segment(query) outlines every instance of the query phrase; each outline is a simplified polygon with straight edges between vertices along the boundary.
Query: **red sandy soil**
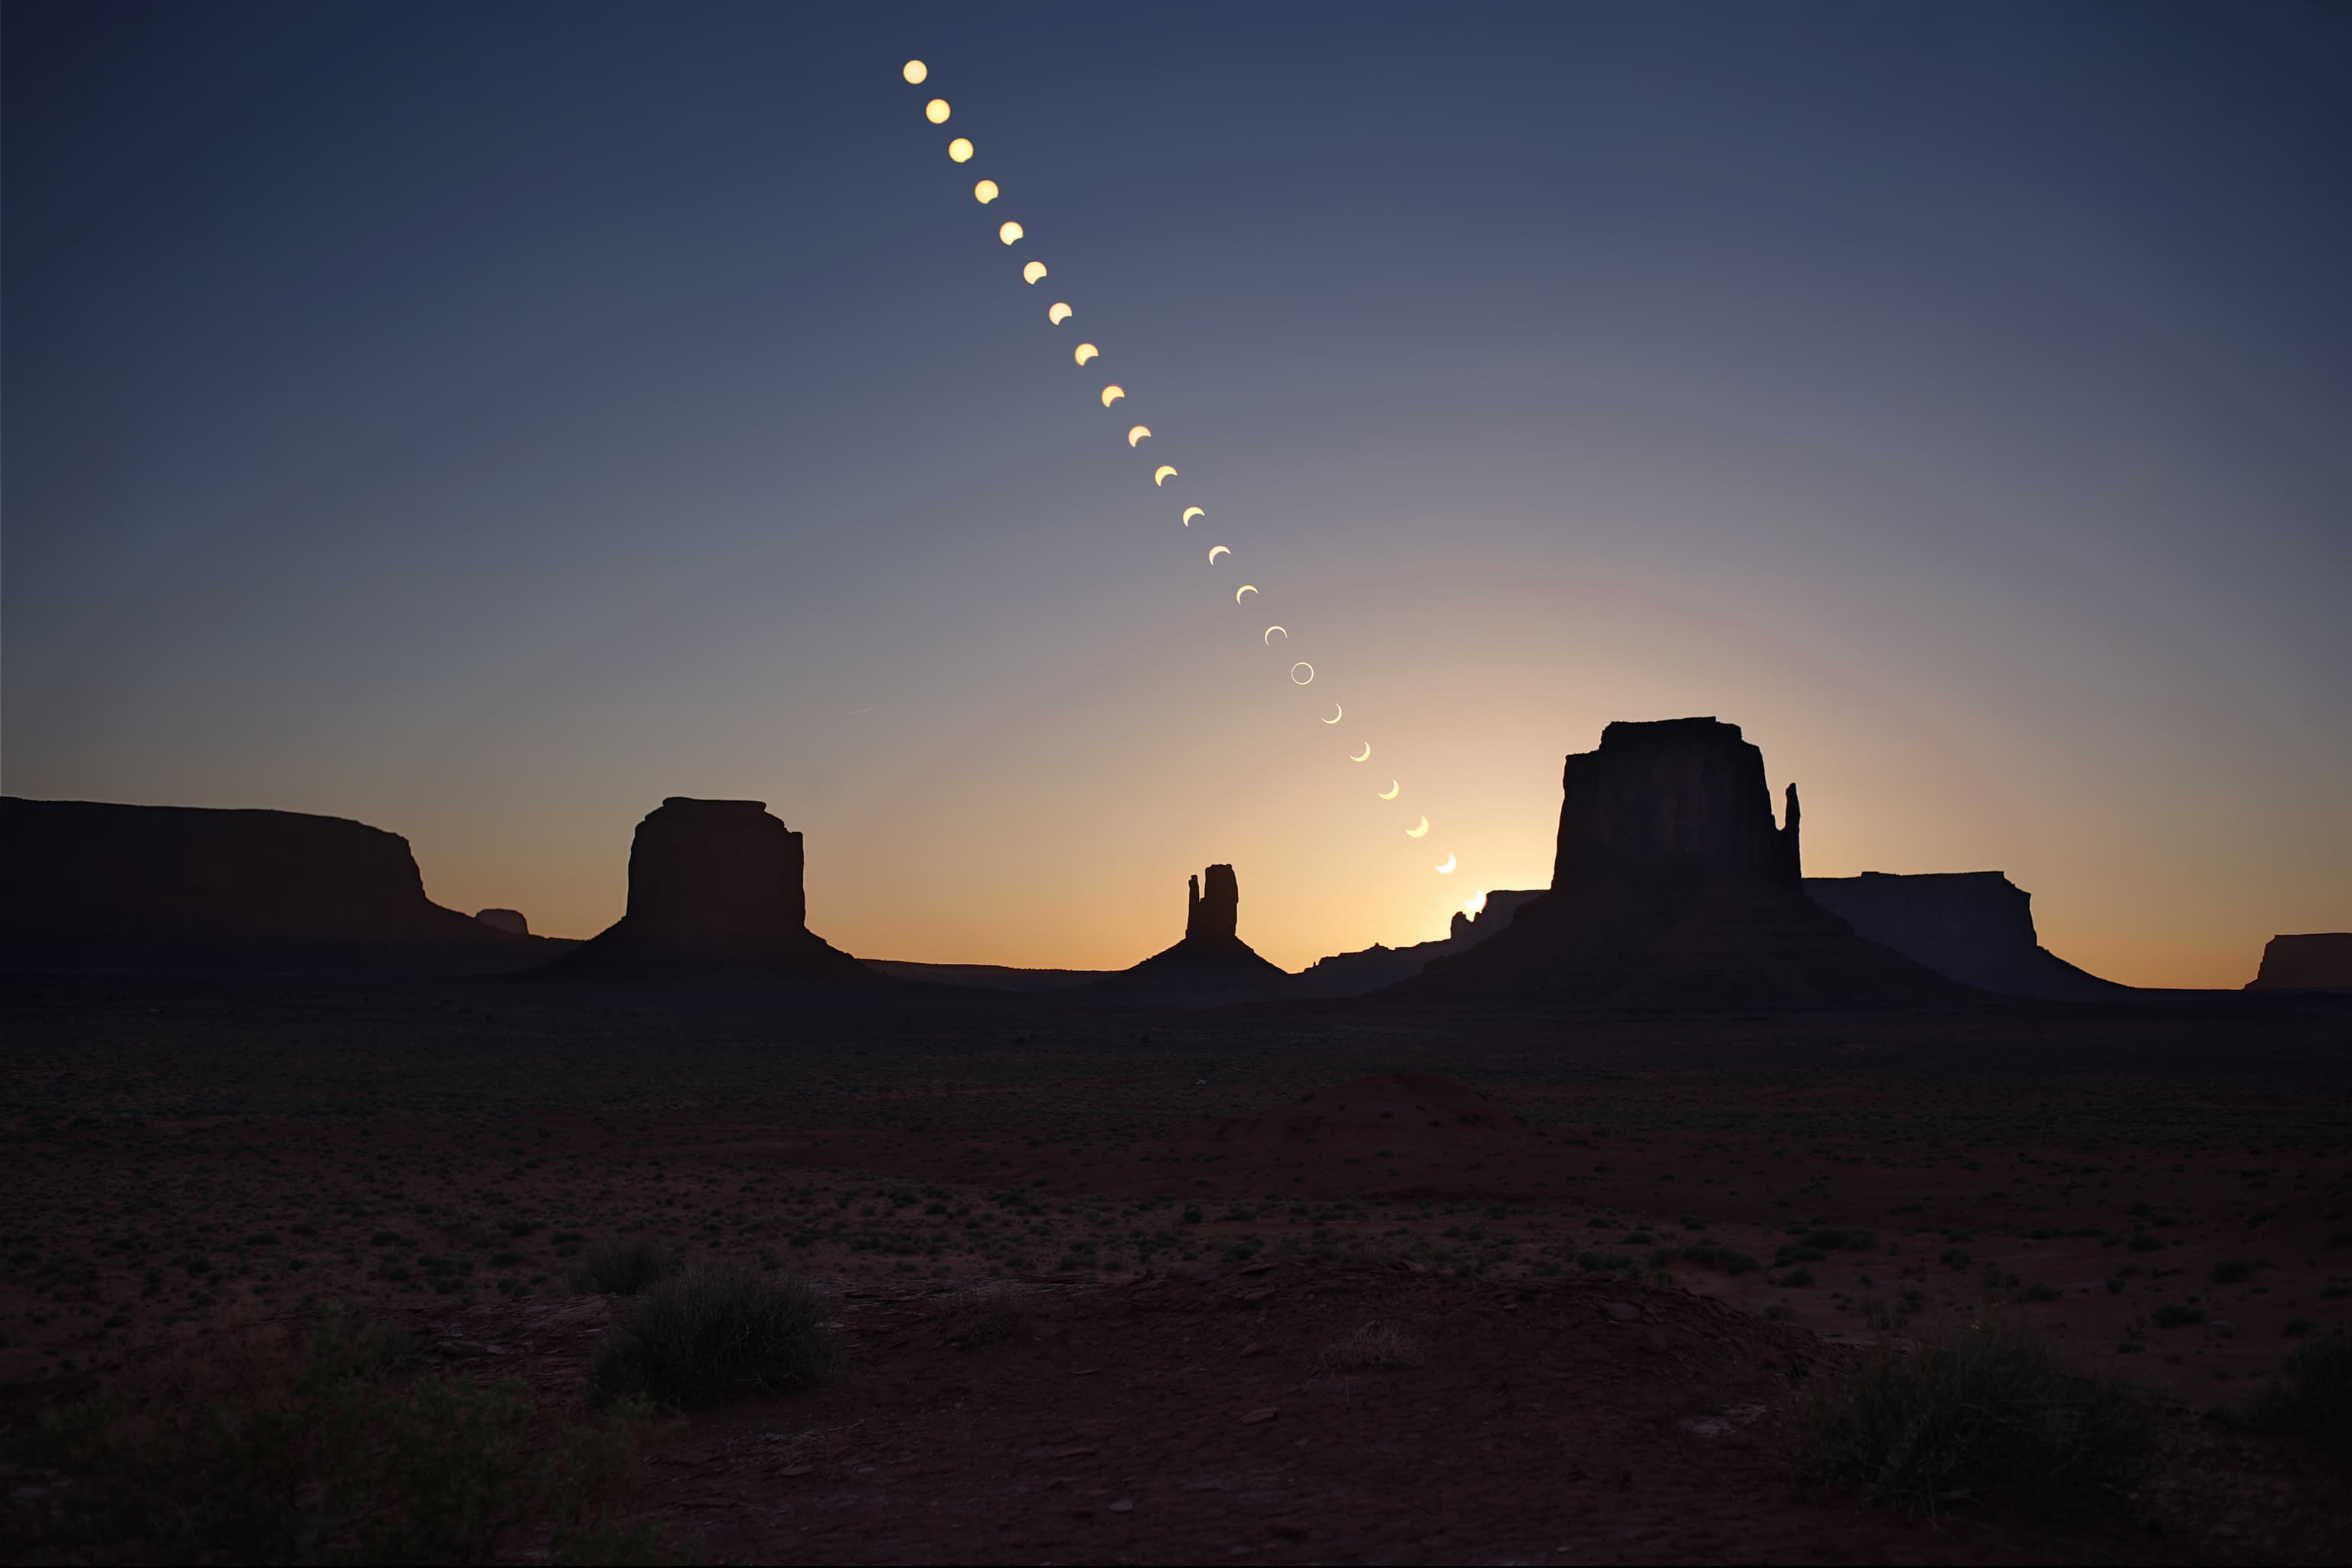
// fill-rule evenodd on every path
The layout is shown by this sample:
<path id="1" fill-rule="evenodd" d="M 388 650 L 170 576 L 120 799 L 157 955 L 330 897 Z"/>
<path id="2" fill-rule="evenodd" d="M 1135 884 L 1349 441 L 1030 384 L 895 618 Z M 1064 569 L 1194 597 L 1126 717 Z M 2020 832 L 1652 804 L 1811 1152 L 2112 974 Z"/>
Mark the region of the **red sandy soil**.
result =
<path id="1" fill-rule="evenodd" d="M 674 1536 L 718 1558 L 756 1560 L 2341 1560 L 2352 1537 L 2338 1462 L 2221 1424 L 2305 1338 L 2352 1329 L 2352 1069 L 2340 1016 L 2018 1012 L 1990 1016 L 1605 1021 L 1567 1026 L 923 1014 L 831 1034 L 462 989 L 379 996 L 94 994 L 86 986 L 15 998 L 1 1043 L 0 1411 L 54 1404 L 170 1342 L 340 1299 L 416 1326 L 454 1366 L 519 1371 L 570 1408 L 612 1306 L 565 1280 L 585 1242 L 629 1234 L 808 1273 L 837 1298 L 847 1369 L 816 1394 L 686 1417 L 658 1450 L 652 1499 Z M 1793 1498 L 1773 1446 L 1804 1369 L 1953 1315 L 2028 1314 L 2089 1367 L 2122 1371 L 2166 1405 L 2162 1478 L 2094 1528 L 2063 1530 L 1978 1510 L 1939 1522 Z M 1422 1365 L 1342 1374 L 1318 1370 L 1323 1346 L 1369 1321 L 1417 1339 Z M 1017 1308 L 1020 1331 L 992 1347 L 956 1349 L 957 1325 L 1000 1297 Z M 2204 1310 L 2206 1323 L 2158 1327 L 2164 1304 Z M 1747 1273 L 1681 1255 L 1748 1254 Z"/>

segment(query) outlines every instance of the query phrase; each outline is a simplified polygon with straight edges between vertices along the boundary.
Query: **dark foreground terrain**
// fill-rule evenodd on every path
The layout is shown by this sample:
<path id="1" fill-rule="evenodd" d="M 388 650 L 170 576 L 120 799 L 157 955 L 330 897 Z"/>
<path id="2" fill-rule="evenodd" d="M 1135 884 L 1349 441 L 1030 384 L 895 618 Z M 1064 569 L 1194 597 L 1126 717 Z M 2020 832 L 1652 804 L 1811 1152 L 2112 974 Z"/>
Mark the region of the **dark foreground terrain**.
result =
<path id="1" fill-rule="evenodd" d="M 0 1408 L 15 1437 L 97 1390 L 157 1387 L 155 1370 L 262 1335 L 300 1333 L 332 1302 L 406 1331 L 431 1373 L 520 1379 L 549 1424 L 581 1415 L 595 1352 L 627 1304 L 580 1273 L 601 1246 L 639 1238 L 684 1261 L 727 1259 L 824 1288 L 838 1364 L 814 1389 L 650 1420 L 626 1512 L 676 1550 L 719 1561 L 2333 1561 L 2352 1551 L 2346 1457 L 2254 1415 L 2289 1355 L 2352 1326 L 2352 1011 L 2302 998 L 1783 1016 L 1470 1020 L 1357 1007 L 1217 1014 L 1079 1012 L 1024 996 L 868 998 L 853 1009 L 484 978 L 158 980 L 14 975 L 0 1016 Z M 2050 1519 L 1998 1492 L 1949 1495 L 1934 1514 L 1791 1484 L 1790 1423 L 1819 1378 L 1944 1329 L 1988 1321 L 2023 1326 L 2086 1373 L 2118 1375 L 2145 1393 L 2154 1448 L 2136 1477 Z M 62 1524 L 81 1479 L 17 1444 L 6 1484 L 8 1556 L 141 1555 Z"/>

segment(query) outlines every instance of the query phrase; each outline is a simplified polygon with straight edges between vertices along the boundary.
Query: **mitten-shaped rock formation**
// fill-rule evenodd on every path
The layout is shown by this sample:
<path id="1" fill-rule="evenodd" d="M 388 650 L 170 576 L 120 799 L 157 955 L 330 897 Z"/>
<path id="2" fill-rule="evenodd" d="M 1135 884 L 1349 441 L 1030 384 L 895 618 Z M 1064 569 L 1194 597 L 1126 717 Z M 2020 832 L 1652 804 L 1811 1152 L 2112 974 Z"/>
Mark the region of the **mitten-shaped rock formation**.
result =
<path id="1" fill-rule="evenodd" d="M 630 851 L 627 909 L 621 920 L 560 962 L 573 968 L 624 965 L 749 966 L 844 983 L 872 982 L 876 977 L 854 959 L 830 947 L 805 929 L 803 837 L 767 812 L 764 802 L 669 797 L 638 824 Z"/>
<path id="2" fill-rule="evenodd" d="M 2352 932 L 2278 934 L 2266 944 L 2257 976 L 2245 989 L 2291 989 L 2352 990 Z"/>
<path id="3" fill-rule="evenodd" d="M 494 947 L 509 943 L 526 955 L 531 945 L 428 900 L 406 839 L 354 821 L 285 811 L 155 806 L 0 798 L 0 937 L 23 942 L 280 945 L 382 944 Z"/>
<path id="4" fill-rule="evenodd" d="M 1554 889 L 1523 906 L 1505 931 L 1466 952 L 1433 960 L 1419 976 L 1384 994 L 1404 1002 L 1517 1006 L 1739 1007 L 1919 1001 L 1963 995 L 1960 986 L 1863 937 L 1801 891 L 1796 794 L 1790 787 L 1787 824 L 1774 826 L 1760 752 L 1734 725 L 1696 718 L 1607 726 L 1599 750 L 1566 758 Z"/>
<path id="5" fill-rule="evenodd" d="M 1985 872 L 1899 875 L 1866 871 L 1856 878 L 1806 878 L 1802 885 L 1808 896 L 1850 923 L 1856 932 L 1963 984 L 1997 994 L 2058 1000 L 2095 1000 L 2124 995 L 2130 990 L 2080 970 L 2039 945 L 2027 893 L 1997 870 Z"/>
<path id="6" fill-rule="evenodd" d="M 1185 936 L 1178 943 L 1125 971 L 1066 993 L 1076 1000 L 1166 1003 L 1203 1006 L 1266 994 L 1288 978 L 1287 973 L 1260 956 L 1237 936 L 1238 889 L 1234 870 L 1231 865 L 1211 865 L 1203 876 L 1191 879 Z"/>

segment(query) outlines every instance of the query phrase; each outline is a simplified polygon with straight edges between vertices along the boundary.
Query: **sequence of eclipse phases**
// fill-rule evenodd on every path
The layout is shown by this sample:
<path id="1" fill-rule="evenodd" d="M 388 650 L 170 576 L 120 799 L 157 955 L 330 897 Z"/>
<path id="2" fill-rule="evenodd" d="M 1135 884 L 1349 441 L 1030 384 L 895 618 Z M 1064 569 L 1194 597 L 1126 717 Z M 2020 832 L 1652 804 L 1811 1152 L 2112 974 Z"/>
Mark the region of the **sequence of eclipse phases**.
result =
<path id="1" fill-rule="evenodd" d="M 933 124 L 946 124 L 956 111 L 945 99 L 933 99 L 922 107 L 922 117 Z M 1005 194 L 996 181 L 982 179 L 971 186 L 971 196 L 983 208 Z M 968 165 L 976 151 L 968 136 L 948 140 L 948 161 Z M 1055 300 L 1045 311 L 1045 322 L 1060 328 L 1077 314 L 1066 300 Z M 1032 258 L 1021 264 L 1021 282 L 1035 287 L 1050 276 L 1045 264 Z M 931 68 L 912 58 L 902 70 L 909 86 L 919 87 L 931 80 Z M 1009 218 L 997 227 L 997 240 L 1010 247 L 1026 237 L 1020 225 Z M 1069 353 L 1081 370 L 1104 355 L 1093 343 L 1080 343 Z M 1315 667 L 1299 659 L 1288 671 L 1295 688 L 1315 683 Z M 1108 409 L 1127 400 L 1127 388 L 1113 382 L 1103 386 L 1100 404 Z M 1139 450 L 1152 436 L 1151 426 L 1128 426 L 1127 447 Z M 1152 467 L 1152 488 L 1166 489 L 1168 480 L 1181 477 L 1172 463 Z M 1249 605 L 1250 597 L 1260 597 L 1257 583 L 1244 583 L 1233 591 L 1234 605 Z M 1188 529 L 1207 514 L 1200 505 L 1186 505 L 1175 518 Z M 1384 790 L 1373 790 L 1373 797 L 1391 802 L 1404 793 L 1404 783 L 1391 777 Z M 1430 836 L 1430 817 L 1424 816 L 1403 832 L 1412 840 Z M 1289 627 L 1268 626 L 1260 637 L 1265 647 L 1275 647 L 1275 634 L 1290 642 Z M 1441 877 L 1451 877 L 1461 863 L 1450 854 L 1433 868 Z M 1234 553 L 1230 545 L 1209 545 L 1209 567 Z M 1371 762 L 1371 741 L 1363 741 L 1362 747 L 1348 755 L 1348 762 Z M 1327 724 L 1337 724 L 1348 715 L 1348 710 L 1334 700 Z"/>
<path id="2" fill-rule="evenodd" d="M 959 133 L 947 145 L 948 157 L 956 164 L 969 164 L 976 155 L 974 142 Z M 925 118 L 934 126 L 947 126 L 954 112 L 947 99 L 933 97 L 924 106 Z M 975 200 L 985 207 L 1002 199 L 1003 190 L 994 179 L 982 177 L 971 188 Z M 1051 275 L 1043 260 L 1025 259 L 1019 273 L 1024 282 L 1033 288 Z M 1057 300 L 1046 308 L 1048 323 L 1059 329 L 1076 316 L 1069 302 Z M 1021 223 L 1009 219 L 998 226 L 997 237 L 1008 248 L 1026 237 Z M 1104 355 L 1092 342 L 1080 342 L 1073 351 L 1073 361 L 1082 370 Z M 1128 399 L 1124 386 L 1111 382 L 1103 385 L 1097 399 L 1107 411 Z M 909 60 L 902 69 L 906 83 L 919 86 L 928 82 L 931 72 L 922 60 Z M 1155 435 L 1149 426 L 1137 422 L 1124 433 L 1128 447 L 1138 450 Z M 1313 683 L 1317 674 L 1311 663 L 1297 661 L 1288 668 L 1291 683 L 1303 687 Z M 1164 490 L 1169 481 L 1181 478 L 1178 468 L 1160 461 L 1150 475 L 1155 488 Z M 1234 604 L 1244 606 L 1263 595 L 1255 584 L 1244 582 L 1234 590 Z M 1207 517 L 1203 507 L 1188 503 L 1180 510 L 1179 521 L 1185 529 Z M 1207 549 L 1207 563 L 1213 569 L 1234 553 L 1228 545 L 1215 543 Z M 1415 826 L 1402 829 L 1407 838 L 1424 839 L 1432 828 L 1427 816 L 1421 816 Z M 1287 643 L 1291 635 L 1283 625 L 1266 626 L 1261 639 L 1270 648 L 1277 634 Z M 1394 803 L 1402 795 L 1402 782 L 1393 778 L 1386 790 L 1373 792 L 1377 799 Z M 1369 763 L 1373 752 L 1369 740 L 1348 756 L 1352 763 Z M 1325 725 L 1337 725 L 1344 720 L 1344 705 L 1334 700 L 1331 715 L 1320 719 Z M 1451 853 L 1433 869 L 1449 876 L 1458 868 L 1457 858 Z"/>

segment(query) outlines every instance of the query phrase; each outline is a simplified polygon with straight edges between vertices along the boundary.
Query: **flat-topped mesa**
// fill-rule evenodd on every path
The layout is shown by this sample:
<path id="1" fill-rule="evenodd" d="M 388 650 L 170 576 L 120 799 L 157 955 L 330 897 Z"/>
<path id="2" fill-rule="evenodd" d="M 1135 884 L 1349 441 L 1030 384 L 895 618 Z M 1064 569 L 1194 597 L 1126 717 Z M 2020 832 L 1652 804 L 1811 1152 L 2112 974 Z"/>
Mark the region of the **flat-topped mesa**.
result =
<path id="1" fill-rule="evenodd" d="M 2244 989 L 2352 990 L 2352 932 L 2324 932 L 2274 935 L 2265 946 L 2257 975 Z"/>
<path id="2" fill-rule="evenodd" d="M 1654 883 L 1758 882 L 1795 885 L 1801 879 L 1798 802 L 1793 784 L 1787 792 L 1787 826 L 1775 826 L 1760 750 L 1743 739 L 1739 727 L 1707 717 L 1607 724 L 1597 750 L 1566 757 L 1553 886 L 1562 892 L 1601 880 Z"/>
<path id="3" fill-rule="evenodd" d="M 1206 889 L 1204 894 L 1202 877 L 1189 878 L 1188 916 L 1183 941 L 1190 942 L 1232 942 L 1236 941 L 1238 897 L 1237 879 L 1233 866 L 1222 863 L 1206 868 Z"/>

